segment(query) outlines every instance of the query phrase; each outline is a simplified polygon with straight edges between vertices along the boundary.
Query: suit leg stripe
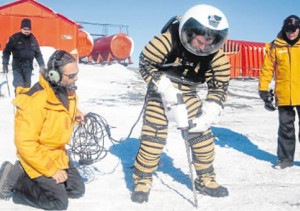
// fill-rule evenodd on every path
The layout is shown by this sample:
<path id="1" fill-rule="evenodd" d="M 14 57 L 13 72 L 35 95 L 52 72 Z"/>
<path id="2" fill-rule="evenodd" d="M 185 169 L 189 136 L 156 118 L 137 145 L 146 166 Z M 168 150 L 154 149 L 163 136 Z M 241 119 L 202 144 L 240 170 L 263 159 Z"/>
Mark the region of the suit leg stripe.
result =
<path id="1" fill-rule="evenodd" d="M 198 143 L 208 140 L 212 138 L 214 138 L 214 136 L 210 133 L 209 133 L 205 135 L 200 135 L 192 139 L 190 139 L 189 138 L 188 143 L 192 146 Z"/>
<path id="2" fill-rule="evenodd" d="M 138 177 L 143 178 L 147 178 L 152 179 L 152 173 L 148 173 L 140 171 L 139 169 L 135 168 L 134 170 L 134 174 Z"/>
<path id="3" fill-rule="evenodd" d="M 154 137 L 146 135 L 142 135 L 141 138 L 143 140 L 144 140 L 155 143 L 159 143 L 163 145 L 167 144 L 166 143 L 166 139 L 164 138 Z"/>
<path id="4" fill-rule="evenodd" d="M 214 172 L 214 168 L 215 167 L 211 166 L 209 168 L 198 170 L 196 170 L 197 175 L 201 175 L 210 173 Z"/>
<path id="5" fill-rule="evenodd" d="M 148 169 L 155 168 L 159 165 L 158 164 L 154 165 L 145 165 L 145 164 L 141 162 L 137 159 L 136 162 L 141 166 Z"/>

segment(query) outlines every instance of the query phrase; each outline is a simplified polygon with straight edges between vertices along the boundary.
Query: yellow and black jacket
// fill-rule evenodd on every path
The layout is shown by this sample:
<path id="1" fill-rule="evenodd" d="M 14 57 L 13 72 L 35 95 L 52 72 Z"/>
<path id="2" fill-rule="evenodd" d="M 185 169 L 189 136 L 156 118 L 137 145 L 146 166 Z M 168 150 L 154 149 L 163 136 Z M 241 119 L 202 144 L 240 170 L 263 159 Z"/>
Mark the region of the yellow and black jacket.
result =
<path id="1" fill-rule="evenodd" d="M 207 99 L 215 101 L 221 105 L 223 105 L 227 95 L 227 90 L 230 78 L 230 68 L 229 61 L 222 49 L 215 53 L 207 56 L 197 56 L 187 51 L 182 45 L 179 38 L 178 27 L 178 23 L 176 24 L 172 24 L 167 31 L 153 38 L 143 49 L 140 58 L 140 72 L 144 80 L 149 84 L 154 79 L 162 74 L 167 74 L 174 83 L 174 85 L 179 87 L 183 92 L 187 91 L 195 91 L 200 84 L 207 83 L 208 90 Z"/>
<path id="2" fill-rule="evenodd" d="M 275 82 L 275 92 L 276 102 L 278 106 L 290 106 L 300 105 L 300 93 L 299 95 L 300 87 L 300 40 L 292 46 L 285 41 L 282 37 L 282 35 L 280 32 L 278 36 L 271 44 L 264 59 L 264 63 L 259 77 L 259 90 L 263 91 L 267 91 L 269 89 L 269 85 L 274 78 Z"/>
<path id="3" fill-rule="evenodd" d="M 66 144 L 70 141 L 72 134 L 75 117 L 79 111 L 77 109 L 77 99 L 76 95 L 68 97 L 68 106 L 65 106 L 58 98 L 53 89 L 41 74 L 40 79 L 32 88 L 21 89 L 13 102 L 17 109 L 15 117 L 15 135 L 14 139 L 17 150 L 17 155 L 24 169 L 30 178 L 35 178 L 41 176 L 51 177 L 53 175 L 59 170 L 68 168 L 69 159 L 65 148 Z"/>

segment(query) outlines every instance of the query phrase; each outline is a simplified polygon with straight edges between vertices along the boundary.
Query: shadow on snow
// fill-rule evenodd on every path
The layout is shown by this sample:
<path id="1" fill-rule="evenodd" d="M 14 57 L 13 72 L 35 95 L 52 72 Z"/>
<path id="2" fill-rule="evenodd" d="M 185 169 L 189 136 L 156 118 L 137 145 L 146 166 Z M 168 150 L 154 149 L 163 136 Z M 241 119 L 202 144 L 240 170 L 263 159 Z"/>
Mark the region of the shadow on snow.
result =
<path id="1" fill-rule="evenodd" d="M 251 142 L 247 137 L 241 134 L 226 128 L 212 127 L 212 132 L 218 138 L 215 140 L 215 144 L 221 147 L 232 148 L 256 159 L 274 164 L 277 160 L 277 156 L 270 153 L 261 149 L 256 145 Z M 132 177 L 134 161 L 138 151 L 139 145 L 139 139 L 133 138 L 129 138 L 121 142 L 110 147 L 109 151 L 120 159 L 123 169 L 125 176 L 125 180 L 127 188 L 132 191 L 134 185 Z M 192 190 L 192 186 L 189 175 L 184 172 L 179 168 L 176 168 L 173 164 L 173 159 L 164 152 L 161 155 L 160 164 L 156 172 L 161 172 L 170 176 L 174 181 L 184 185 L 188 188 Z M 158 177 L 163 184 L 174 191 L 179 192 L 170 187 L 172 186 L 167 184 L 154 172 L 154 176 Z M 295 166 L 296 165 L 300 166 L 300 162 L 295 162 Z"/>
<path id="2" fill-rule="evenodd" d="M 245 154 L 253 157 L 259 160 L 269 162 L 274 165 L 277 161 L 277 156 L 270 153 L 261 149 L 256 145 L 251 142 L 247 137 L 243 135 L 226 128 L 212 127 L 212 131 L 215 136 L 217 139 L 215 140 L 215 144 L 221 146 L 219 147 L 223 147 L 232 148 Z M 294 165 L 300 166 L 300 161 L 295 161 Z M 274 145 L 278 144 L 274 141 Z"/>

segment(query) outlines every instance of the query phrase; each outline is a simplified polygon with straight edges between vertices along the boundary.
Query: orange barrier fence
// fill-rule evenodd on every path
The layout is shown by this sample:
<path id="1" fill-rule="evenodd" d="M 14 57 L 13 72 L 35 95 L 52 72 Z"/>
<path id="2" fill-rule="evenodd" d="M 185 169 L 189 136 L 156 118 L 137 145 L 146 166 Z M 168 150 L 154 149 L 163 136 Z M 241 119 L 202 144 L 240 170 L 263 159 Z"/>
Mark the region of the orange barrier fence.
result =
<path id="1" fill-rule="evenodd" d="M 266 43 L 257 42 L 253 42 L 233 40 L 227 40 L 223 47 L 224 52 L 228 56 L 231 66 L 231 75 L 230 73 L 231 78 L 244 77 L 253 77 L 257 78 L 262 67 L 265 53 L 266 51 Z"/>

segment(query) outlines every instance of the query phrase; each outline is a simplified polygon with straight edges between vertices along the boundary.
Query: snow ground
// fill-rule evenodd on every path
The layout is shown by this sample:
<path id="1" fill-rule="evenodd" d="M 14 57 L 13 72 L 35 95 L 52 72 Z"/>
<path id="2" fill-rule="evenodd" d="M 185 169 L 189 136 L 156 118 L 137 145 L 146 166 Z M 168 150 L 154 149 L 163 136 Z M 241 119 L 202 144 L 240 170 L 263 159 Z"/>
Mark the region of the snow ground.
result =
<path id="1" fill-rule="evenodd" d="M 111 131 L 112 137 L 121 142 L 113 144 L 107 137 L 103 146 L 108 150 L 107 155 L 101 160 L 80 170 L 86 181 L 86 193 L 84 197 L 79 199 L 71 199 L 68 210 L 101 210 L 105 211 L 124 210 L 161 210 L 168 211 L 195 210 L 186 152 L 184 142 L 176 128 L 171 125 L 167 144 L 162 155 L 159 168 L 154 175 L 152 187 L 148 203 L 138 204 L 131 202 L 130 195 L 133 185 L 131 177 L 133 169 L 132 168 L 138 147 L 141 124 L 140 118 L 130 137 L 126 138 L 142 109 L 146 88 L 137 71 L 117 64 L 109 66 L 79 64 L 80 70 L 78 84 L 78 94 L 80 98 L 80 109 L 85 112 L 93 112 L 99 114 L 113 127 Z M 229 189 L 230 195 L 224 198 L 214 198 L 197 194 L 198 210 L 261 210 L 275 211 L 288 210 L 300 210 L 300 164 L 299 141 L 297 145 L 294 166 L 283 170 L 276 170 L 271 167 L 276 161 L 276 157 L 278 117 L 277 112 L 266 111 L 257 93 L 257 79 L 235 79 L 230 82 L 229 94 L 220 122 L 212 127 L 216 138 L 216 158 L 214 164 L 217 176 L 217 181 Z M 14 109 L 11 103 L 12 97 L 8 96 L 7 87 L 4 83 L 1 89 L 0 106 L 1 119 L 0 124 L 0 163 L 7 160 L 12 162 L 16 159 L 13 141 L 13 125 Z M 0 210 L 37 210 L 30 207 L 15 204 L 11 201 L 0 201 Z M 13 94 L 13 89 L 11 83 L 12 77 L 11 70 L 8 75 L 11 96 Z M 32 79 L 37 82 L 38 76 L 37 65 Z M 4 75 L 0 74 L 0 85 L 5 79 Z"/>

